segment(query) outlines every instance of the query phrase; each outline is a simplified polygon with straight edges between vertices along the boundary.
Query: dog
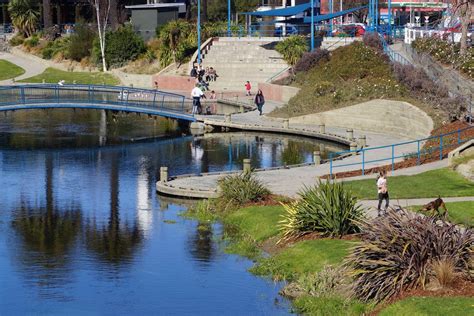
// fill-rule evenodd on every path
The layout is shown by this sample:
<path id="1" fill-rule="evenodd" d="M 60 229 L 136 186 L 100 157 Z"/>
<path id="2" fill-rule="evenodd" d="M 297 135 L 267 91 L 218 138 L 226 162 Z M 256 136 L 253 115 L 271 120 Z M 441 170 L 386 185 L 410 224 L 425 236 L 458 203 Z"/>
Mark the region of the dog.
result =
<path id="1" fill-rule="evenodd" d="M 421 210 L 423 212 L 430 212 L 432 217 L 433 216 L 443 217 L 446 219 L 448 215 L 448 210 L 444 202 L 441 198 L 440 195 L 437 199 L 423 206 Z M 445 211 L 442 215 L 440 211 L 441 210 L 439 210 L 441 207 Z"/>

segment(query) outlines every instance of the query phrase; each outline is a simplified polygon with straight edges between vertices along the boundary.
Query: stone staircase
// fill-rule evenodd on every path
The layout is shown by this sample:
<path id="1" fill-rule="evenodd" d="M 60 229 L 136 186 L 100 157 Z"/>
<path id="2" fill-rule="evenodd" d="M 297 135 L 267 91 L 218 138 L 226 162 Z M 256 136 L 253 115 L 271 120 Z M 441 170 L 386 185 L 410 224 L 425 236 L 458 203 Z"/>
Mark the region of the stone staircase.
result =
<path id="1" fill-rule="evenodd" d="M 213 67 L 216 71 L 218 75 L 217 81 L 210 83 L 210 89 L 219 93 L 226 92 L 245 92 L 244 85 L 246 81 L 250 81 L 252 86 L 252 90 L 255 94 L 259 82 L 265 82 L 286 69 L 288 65 L 277 51 L 272 48 L 279 38 L 219 38 L 214 40 L 202 57 L 202 67 Z"/>

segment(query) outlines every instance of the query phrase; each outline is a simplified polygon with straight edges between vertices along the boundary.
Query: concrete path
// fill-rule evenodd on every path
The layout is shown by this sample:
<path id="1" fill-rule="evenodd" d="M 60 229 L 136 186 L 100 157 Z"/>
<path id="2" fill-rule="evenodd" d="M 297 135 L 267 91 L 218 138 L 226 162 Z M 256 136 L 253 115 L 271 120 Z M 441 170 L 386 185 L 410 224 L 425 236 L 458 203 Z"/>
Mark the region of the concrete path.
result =
<path id="1" fill-rule="evenodd" d="M 10 53 L 6 53 L 2 52 L 0 55 L 0 59 L 6 60 L 24 69 L 25 73 L 13 79 L 16 81 L 24 79 L 41 74 L 47 68 L 46 64 L 34 62 L 21 56 L 17 54 L 14 55 Z M 0 81 L 0 85 L 10 85 L 14 82 L 11 78 L 6 80 Z"/>
<path id="2" fill-rule="evenodd" d="M 411 206 L 415 206 L 424 205 L 436 199 L 435 196 L 431 198 L 427 198 L 405 199 L 396 199 L 390 201 L 390 206 L 400 206 L 404 208 Z M 358 202 L 366 209 L 369 216 L 377 216 L 377 212 L 378 200 L 362 200 Z M 442 197 L 444 202 L 447 203 L 457 202 L 474 201 L 474 196 L 468 196 L 466 197 L 448 197 L 446 198 Z"/>
<path id="3" fill-rule="evenodd" d="M 322 164 L 282 169 L 259 171 L 254 174 L 274 193 L 292 197 L 296 196 L 299 191 L 306 186 L 316 185 L 319 177 L 330 173 L 330 164 Z M 157 190 L 163 193 L 180 196 L 209 197 L 217 196 L 217 181 L 224 175 L 220 174 L 207 175 L 179 178 L 163 184 L 157 183 Z M 250 126 L 277 127 L 282 127 L 282 120 L 258 115 L 257 111 L 240 114 L 232 115 L 232 122 Z M 394 144 L 409 141 L 398 136 L 385 135 L 358 130 L 354 130 L 354 137 L 366 135 L 368 148 Z M 391 164 L 391 147 L 382 149 L 370 150 L 365 153 L 365 161 L 387 159 L 383 161 L 365 164 L 365 169 Z M 361 155 L 355 155 L 333 163 L 334 173 L 361 169 Z M 408 175 L 420 173 L 430 170 L 447 166 L 447 161 L 441 161 L 393 172 L 393 175 Z M 414 143 L 398 147 L 395 155 L 401 155 L 416 152 L 418 144 Z M 197 118 L 202 120 L 207 124 L 222 123 L 225 119 L 221 116 L 202 116 Z M 289 127 L 302 131 L 318 131 L 319 126 L 294 124 Z M 344 137 L 346 133 L 345 129 L 326 127 L 326 132 Z M 264 108 L 264 113 L 268 113 L 281 104 L 273 102 L 268 102 Z M 198 195 L 187 195 L 191 191 L 199 191 Z M 375 177 L 375 174 L 363 177 L 357 179 Z M 347 166 L 339 166 L 343 163 Z M 395 162 L 402 160 L 396 159 Z"/>

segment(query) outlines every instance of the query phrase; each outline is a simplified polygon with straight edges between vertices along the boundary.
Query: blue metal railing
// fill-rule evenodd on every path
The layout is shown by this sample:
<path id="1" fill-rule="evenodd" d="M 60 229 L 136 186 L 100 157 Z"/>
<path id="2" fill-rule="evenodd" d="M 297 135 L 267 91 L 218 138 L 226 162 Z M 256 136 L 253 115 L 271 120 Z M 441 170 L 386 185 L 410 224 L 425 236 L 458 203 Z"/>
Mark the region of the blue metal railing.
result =
<path id="1" fill-rule="evenodd" d="M 116 86 L 94 85 L 84 85 L 76 84 L 72 85 L 46 84 L 30 84 L 26 85 L 0 86 L 0 108 L 3 106 L 38 104 L 60 104 L 71 103 L 76 104 L 109 105 L 120 106 L 129 111 L 135 109 L 171 112 L 186 115 L 189 109 L 185 108 L 185 97 L 181 95 L 155 90 L 126 87 Z"/>
<path id="2" fill-rule="evenodd" d="M 435 154 L 439 151 L 439 160 L 443 160 L 443 155 L 444 149 L 455 147 L 474 138 L 474 137 L 466 136 L 463 137 L 463 133 L 474 128 L 474 126 L 470 126 L 453 132 L 416 140 L 389 145 L 370 148 L 364 148 L 340 152 L 332 153 L 329 154 L 330 173 L 330 178 L 333 178 L 334 169 L 350 166 L 361 166 L 362 175 L 365 175 L 365 170 L 367 165 L 373 163 L 377 163 L 385 161 L 390 161 L 392 171 L 395 170 L 395 160 L 402 158 L 417 157 L 417 165 L 421 164 L 422 157 Z M 343 162 L 343 160 L 336 160 L 337 157 L 343 155 L 349 155 L 360 155 L 360 161 L 358 162 L 343 163 L 335 165 L 338 161 Z M 397 153 L 397 150 L 404 146 L 416 145 L 417 150 L 410 153 Z M 426 149 L 422 149 L 422 143 L 431 140 L 439 140 L 439 145 Z M 376 159 L 368 160 L 366 155 L 372 152 L 377 152 Z M 446 138 L 450 136 L 450 141 L 455 137 L 455 141 L 448 142 Z M 388 151 L 390 151 L 390 155 L 383 155 Z"/>
<path id="3" fill-rule="evenodd" d="M 390 61 L 399 63 L 405 65 L 409 65 L 413 64 L 410 61 L 400 54 L 392 50 L 385 39 L 384 35 L 379 33 L 379 36 L 383 46 L 383 51 L 387 54 L 390 59 Z"/>

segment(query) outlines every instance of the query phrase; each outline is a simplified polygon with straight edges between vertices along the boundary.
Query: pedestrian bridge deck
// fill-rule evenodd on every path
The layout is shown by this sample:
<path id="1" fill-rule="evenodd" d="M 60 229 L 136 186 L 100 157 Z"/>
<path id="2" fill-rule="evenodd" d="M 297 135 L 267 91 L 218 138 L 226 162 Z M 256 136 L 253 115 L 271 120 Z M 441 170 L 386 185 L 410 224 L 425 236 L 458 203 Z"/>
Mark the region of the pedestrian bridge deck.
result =
<path id="1" fill-rule="evenodd" d="M 40 84 L 36 85 L 24 85 L 0 86 L 0 111 L 7 111 L 29 109 L 66 108 L 98 109 L 140 113 L 165 117 L 192 122 L 196 120 L 190 112 L 190 108 L 185 102 L 185 97 L 181 95 L 157 90 L 141 89 L 126 87 L 94 85 L 61 85 Z"/>

